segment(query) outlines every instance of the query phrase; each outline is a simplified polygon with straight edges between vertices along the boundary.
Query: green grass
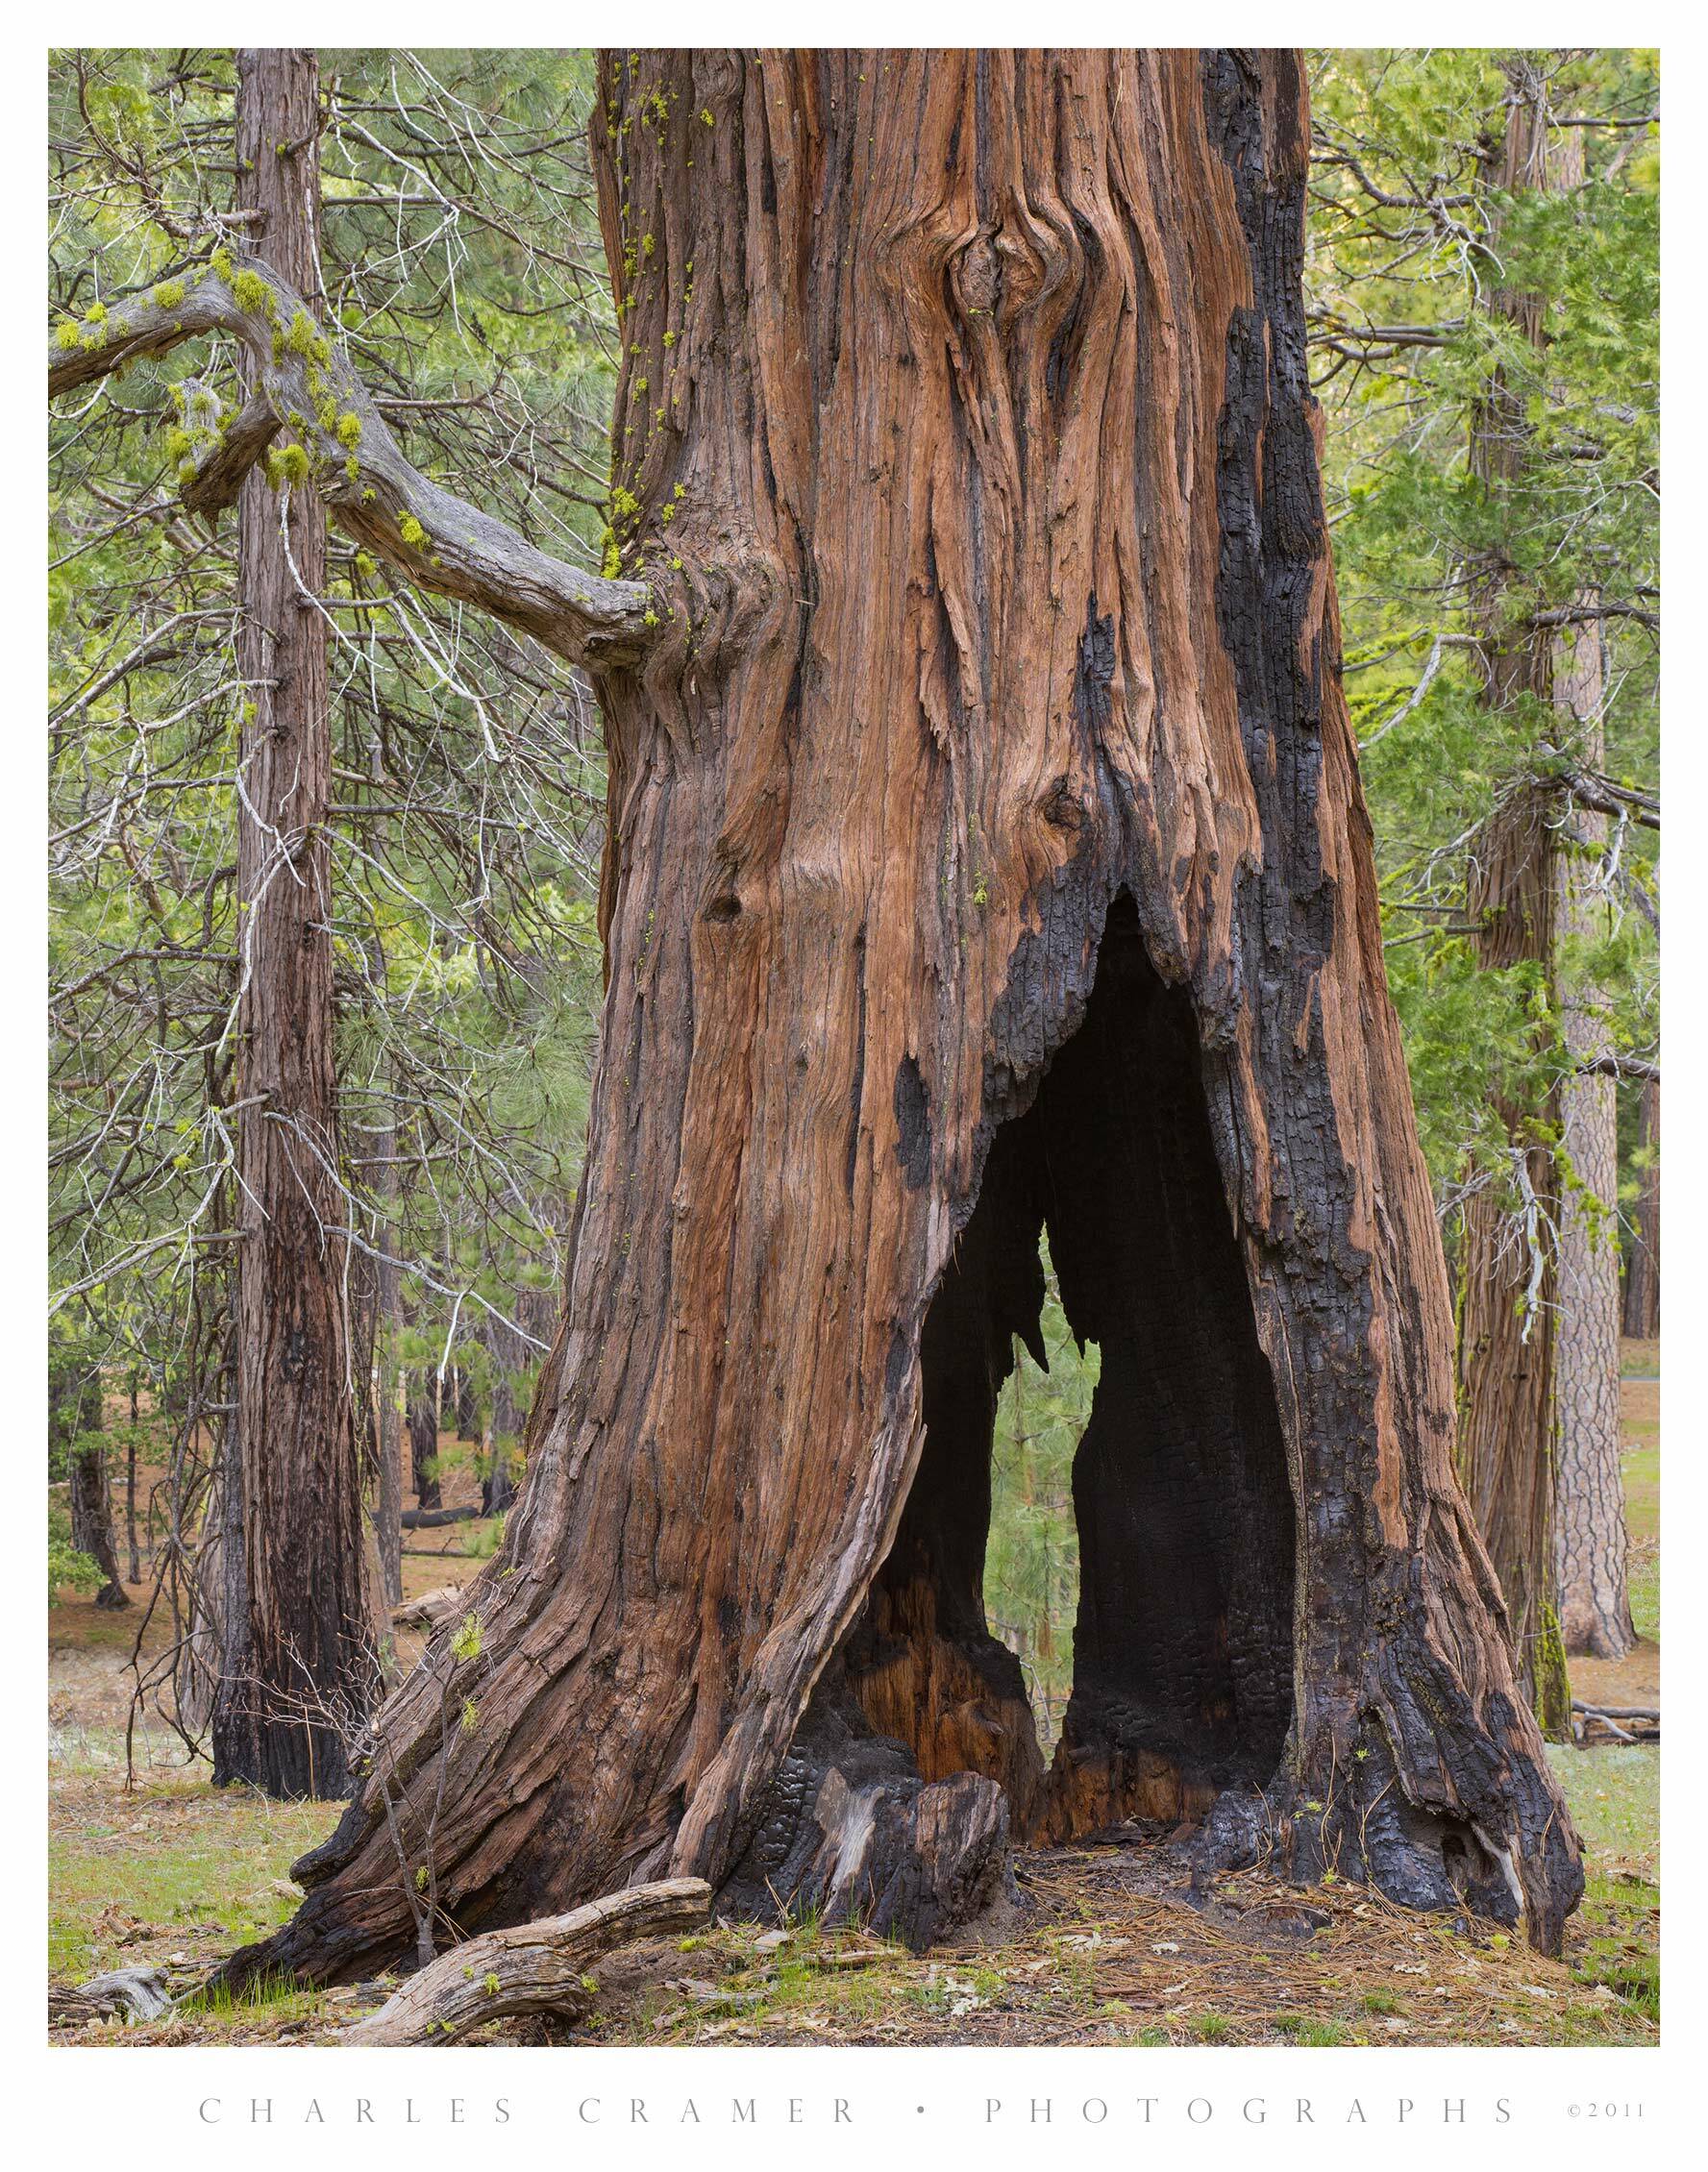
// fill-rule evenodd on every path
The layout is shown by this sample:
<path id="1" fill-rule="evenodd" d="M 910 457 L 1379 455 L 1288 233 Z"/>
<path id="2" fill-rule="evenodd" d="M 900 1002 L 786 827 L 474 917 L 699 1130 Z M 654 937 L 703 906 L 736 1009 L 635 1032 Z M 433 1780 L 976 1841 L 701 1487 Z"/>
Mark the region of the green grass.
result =
<path id="1" fill-rule="evenodd" d="M 1592 1859 L 1606 1858 L 1631 1868 L 1658 1873 L 1660 1855 L 1660 1752 L 1656 1746 L 1620 1745 L 1582 1750 L 1567 1745 L 1548 1745 L 1548 1756 Z"/>
<path id="2" fill-rule="evenodd" d="M 1630 1877 L 1595 1875 L 1590 1878 L 1581 1913 L 1582 1927 L 1592 1933 L 1586 1952 L 1573 1965 L 1573 1975 L 1590 1988 L 1604 1985 L 1626 2007 L 1658 2027 L 1660 2018 L 1659 1888 Z"/>
<path id="3" fill-rule="evenodd" d="M 1627 1426 L 1627 1432 L 1637 1435 L 1635 1444 L 1627 1446 L 1621 1459 L 1626 1501 L 1627 1526 L 1631 1546 L 1628 1574 L 1633 1621 L 1640 1636 L 1657 1641 L 1660 1637 L 1660 1560 L 1659 1549 L 1660 1451 L 1658 1442 L 1646 1441 L 1643 1436 L 1654 1428 L 1639 1424 Z"/>
<path id="4" fill-rule="evenodd" d="M 184 1940 L 186 1950 L 226 1951 L 277 1928 L 291 1913 L 295 1901 L 273 1888 L 287 1879 L 290 1863 L 328 1835 L 339 1805 L 277 1803 L 240 1789 L 215 1790 L 204 1781 L 160 1780 L 126 1796 L 114 1777 L 105 1774 L 61 1793 L 50 1841 L 49 1968 L 76 1978 L 133 1960 L 125 1936 L 138 1922 Z"/>
<path id="5" fill-rule="evenodd" d="M 286 1978 L 263 1976 L 235 1993 L 223 1984 L 185 2001 L 182 2011 L 188 2016 L 204 2016 L 216 2021 L 231 2022 L 263 2014 L 277 2026 L 315 2019 L 321 2011 L 323 1996 L 317 1989 L 306 1989 Z"/>

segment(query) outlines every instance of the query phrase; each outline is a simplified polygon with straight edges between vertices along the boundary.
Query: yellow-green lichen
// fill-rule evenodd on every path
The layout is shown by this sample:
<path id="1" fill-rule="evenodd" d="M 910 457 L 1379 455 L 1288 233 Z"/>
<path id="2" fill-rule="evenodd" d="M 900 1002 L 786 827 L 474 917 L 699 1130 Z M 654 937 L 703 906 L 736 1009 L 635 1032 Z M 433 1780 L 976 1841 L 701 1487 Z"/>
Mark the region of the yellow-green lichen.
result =
<path id="1" fill-rule="evenodd" d="M 269 451 L 267 457 L 267 477 L 274 489 L 286 489 L 307 481 L 310 465 L 308 453 L 301 444 L 289 443 Z"/>
<path id="2" fill-rule="evenodd" d="M 277 303 L 271 286 L 260 275 L 251 270 L 246 269 L 235 275 L 231 283 L 235 299 L 245 311 L 260 314 L 270 323 L 275 323 L 277 315 Z"/>

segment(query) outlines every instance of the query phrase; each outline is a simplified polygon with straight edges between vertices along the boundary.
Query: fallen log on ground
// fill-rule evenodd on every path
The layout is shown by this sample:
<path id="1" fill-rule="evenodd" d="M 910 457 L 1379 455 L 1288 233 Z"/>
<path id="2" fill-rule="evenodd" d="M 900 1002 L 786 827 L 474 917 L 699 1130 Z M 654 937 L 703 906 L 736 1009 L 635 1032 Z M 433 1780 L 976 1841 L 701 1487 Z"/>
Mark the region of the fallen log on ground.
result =
<path id="1" fill-rule="evenodd" d="M 143 1964 L 99 1975 L 69 1991 L 49 1991 L 49 2024 L 68 2025 L 122 2013 L 127 2019 L 151 2020 L 167 2011 L 172 2003 L 163 1973 L 158 1966 Z"/>
<path id="2" fill-rule="evenodd" d="M 435 1528 L 459 1521 L 477 1518 L 481 1512 L 476 1504 L 468 1504 L 450 1508 L 405 1510 L 400 1517 L 401 1527 L 406 1530 Z"/>
<path id="3" fill-rule="evenodd" d="M 704 1880 L 687 1877 L 619 1890 L 573 1912 L 485 1934 L 450 1950 L 406 1982 L 385 2005 L 345 2032 L 339 2041 L 363 2046 L 396 2046 L 455 2041 L 499 2017 L 544 2013 L 571 2020 L 589 2010 L 594 1995 L 583 1976 L 590 1963 L 608 1950 L 647 1938 L 691 1929 L 708 1919 L 711 1889 Z"/>
<path id="4" fill-rule="evenodd" d="M 1598 1707 L 1572 1698 L 1571 1716 L 1572 1738 L 1578 1746 L 1591 1746 L 1591 1728 L 1598 1729 L 1615 1742 L 1630 1745 L 1658 1743 L 1660 1737 L 1660 1714 L 1655 1708 Z M 1631 1722 L 1629 1727 L 1620 1722 Z"/>
<path id="5" fill-rule="evenodd" d="M 391 1609 L 389 1619 L 393 1627 L 433 1632 L 463 1612 L 468 1603 L 461 1587 L 444 1586 L 411 1598 L 406 1598 Z"/>

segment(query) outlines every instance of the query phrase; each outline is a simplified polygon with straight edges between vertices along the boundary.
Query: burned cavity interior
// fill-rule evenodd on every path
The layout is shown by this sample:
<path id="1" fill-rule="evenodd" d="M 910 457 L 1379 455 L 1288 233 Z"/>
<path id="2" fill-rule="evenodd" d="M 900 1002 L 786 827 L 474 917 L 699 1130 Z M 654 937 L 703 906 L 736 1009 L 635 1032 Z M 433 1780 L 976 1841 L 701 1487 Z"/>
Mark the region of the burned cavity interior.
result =
<path id="1" fill-rule="evenodd" d="M 905 1743 L 926 1780 L 977 1771 L 1003 1784 L 1015 1835 L 1058 1840 L 1132 1817 L 1176 1819 L 1203 1812 L 1224 1788 L 1272 1779 L 1291 1722 L 1295 1518 L 1280 1427 L 1207 1118 L 1200 1040 L 1189 995 L 1163 982 L 1149 962 L 1130 899 L 1111 907 L 1083 1024 L 1050 1065 L 1030 1107 L 995 1135 L 975 1210 L 927 1317 L 921 1353 L 926 1444 L 897 1537 L 848 1652 L 848 1684 L 872 1727 Z M 1073 1692 L 1052 1769 L 1043 1767 L 1018 1660 L 988 1633 L 981 1600 L 996 1403 L 1019 1336 L 1042 1363 L 1040 1233 L 1046 1232 L 1073 1332 L 1101 1349 L 1101 1376 L 1072 1473 L 1081 1568 Z"/>

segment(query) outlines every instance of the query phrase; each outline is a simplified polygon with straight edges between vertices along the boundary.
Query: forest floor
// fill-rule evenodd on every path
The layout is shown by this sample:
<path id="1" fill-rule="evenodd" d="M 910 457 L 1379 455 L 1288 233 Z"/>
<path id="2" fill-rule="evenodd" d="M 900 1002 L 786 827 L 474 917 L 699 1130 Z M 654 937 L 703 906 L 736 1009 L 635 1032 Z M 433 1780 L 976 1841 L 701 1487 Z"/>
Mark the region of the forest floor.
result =
<path id="1" fill-rule="evenodd" d="M 1485 1925 L 1401 1912 L 1362 1888 L 1324 1887 L 1305 1893 L 1255 1871 L 1221 1877 L 1194 1897 L 1182 1859 L 1165 1838 L 1142 1835 L 1018 1856 L 1015 1897 L 977 1938 L 920 1957 L 854 1929 L 797 1923 L 780 1945 L 755 1925 L 720 1925 L 702 1936 L 635 1946 L 600 1966 L 597 2011 L 573 2033 L 511 2023 L 506 2040 L 626 2043 L 1632 2044 L 1659 2041 L 1659 1747 L 1604 1747 L 1550 1751 L 1588 1849 L 1588 1890 L 1559 1962 L 1545 1961 Z M 288 1865 L 331 1829 L 337 1805 L 276 1803 L 243 1789 L 214 1790 L 158 1719 L 139 1745 L 136 1786 L 125 1788 L 124 1731 L 136 1617 L 65 1597 L 49 1614 L 50 1986 L 63 1989 L 99 1970 L 154 1962 L 175 1990 L 189 1991 L 229 1950 L 285 1921 L 298 1901 Z M 1659 1345 L 1626 1344 L 1622 1402 L 1638 1650 L 1618 1666 L 1573 1663 L 1573 1693 L 1595 1704 L 1659 1703 Z M 148 2027 L 85 2023 L 75 2040 L 141 2043 L 326 2042 L 385 1994 L 382 1984 L 183 2009 Z M 481 1543 L 479 1525 L 410 1534 L 404 1584 L 409 1595 L 472 1577 L 481 1564 L 449 1551 Z M 448 1505 L 465 1482 L 447 1472 Z"/>

